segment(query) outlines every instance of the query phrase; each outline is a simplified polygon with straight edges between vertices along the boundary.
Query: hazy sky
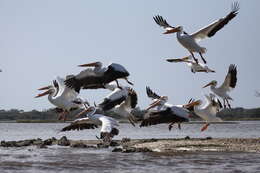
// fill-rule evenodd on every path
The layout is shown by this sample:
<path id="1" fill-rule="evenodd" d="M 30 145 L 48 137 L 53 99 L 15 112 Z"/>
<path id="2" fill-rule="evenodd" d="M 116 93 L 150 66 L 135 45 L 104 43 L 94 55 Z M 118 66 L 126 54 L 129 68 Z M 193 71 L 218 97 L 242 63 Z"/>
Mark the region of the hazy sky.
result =
<path id="1" fill-rule="evenodd" d="M 258 53 L 260 41 L 259 33 L 260 29 L 259 19 L 260 15 L 259 9 L 260 1 L 256 0 L 246 1 L 240 1 L 240 11 L 237 17 L 233 20 L 212 38 L 200 42 L 208 51 L 204 56 L 207 60 L 210 68 L 217 70 L 215 74 L 198 73 L 192 74 L 185 64 L 172 64 L 165 61 L 166 58 L 178 58 L 190 54 L 177 42 L 176 35 L 162 35 L 163 30 L 152 20 L 154 15 L 160 14 L 172 25 L 182 25 L 187 32 L 191 33 L 229 13 L 232 1 L 226 0 L 207 1 L 209 0 L 191 1 L 186 0 L 176 1 L 170 0 L 166 1 L 122 0 L 118 1 L 56 0 L 0 0 L 0 67 L 3 71 L 0 75 L 0 109 L 9 109 L 14 108 L 28 110 L 36 109 L 40 110 L 53 107 L 48 101 L 46 96 L 35 100 L 34 96 L 38 93 L 37 88 L 49 85 L 56 75 L 63 77 L 68 74 L 74 74 L 83 69 L 76 65 L 97 61 L 101 61 L 106 65 L 112 62 L 120 63 L 126 67 L 131 75 L 129 79 L 135 83 L 134 87 L 138 94 L 138 102 L 140 107 L 146 107 L 150 101 L 145 94 L 145 87 L 149 86 L 161 95 L 168 95 L 171 103 L 176 104 L 186 103 L 190 98 L 203 98 L 203 94 L 208 93 L 210 89 L 202 89 L 203 85 L 214 79 L 222 83 L 226 75 L 229 64 L 236 64 L 238 69 L 238 80 L 237 87 L 230 94 L 234 101 L 230 104 L 234 107 L 244 107 L 248 108 L 259 107 L 260 99 L 254 96 L 254 90 L 260 90 L 259 69 L 260 59 Z M 109 91 L 101 90 L 82 90 L 80 94 L 91 102 L 99 103 Z"/>

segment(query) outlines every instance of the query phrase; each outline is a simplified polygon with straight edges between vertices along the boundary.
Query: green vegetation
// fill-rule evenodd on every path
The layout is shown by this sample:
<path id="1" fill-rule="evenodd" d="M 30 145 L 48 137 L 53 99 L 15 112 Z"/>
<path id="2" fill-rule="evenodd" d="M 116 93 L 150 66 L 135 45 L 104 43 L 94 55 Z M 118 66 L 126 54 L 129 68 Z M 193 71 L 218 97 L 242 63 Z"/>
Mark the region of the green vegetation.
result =
<path id="1" fill-rule="evenodd" d="M 42 111 L 33 110 L 31 111 L 26 112 L 22 110 L 12 109 L 10 110 L 0 110 L 0 121 L 8 121 L 22 123 L 51 123 L 64 122 L 58 120 L 58 114 L 55 109 L 50 109 Z M 250 109 L 238 108 L 234 108 L 232 109 L 224 109 L 220 112 L 219 112 L 217 116 L 222 118 L 222 119 L 227 121 L 248 120 L 260 120 L 260 108 Z M 138 118 L 136 119 L 140 119 L 144 116 L 145 110 L 141 110 L 140 108 L 136 108 L 132 113 Z M 81 111 L 82 110 L 75 110 L 77 111 L 73 111 L 67 116 L 67 120 L 71 121 L 75 119 L 75 115 Z M 106 114 L 112 116 L 119 119 L 121 118 L 120 116 L 115 114 L 113 111 L 110 111 Z M 192 120 L 200 120 L 200 118 L 195 115 L 193 115 Z M 120 122 L 125 122 L 127 121 L 121 119 Z"/>

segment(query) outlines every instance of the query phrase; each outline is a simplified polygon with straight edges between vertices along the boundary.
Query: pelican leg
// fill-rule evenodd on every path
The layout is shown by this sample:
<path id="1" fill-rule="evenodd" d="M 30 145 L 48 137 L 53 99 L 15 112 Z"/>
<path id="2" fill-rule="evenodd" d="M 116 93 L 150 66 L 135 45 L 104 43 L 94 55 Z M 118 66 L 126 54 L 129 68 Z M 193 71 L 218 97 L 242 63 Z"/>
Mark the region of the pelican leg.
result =
<path id="1" fill-rule="evenodd" d="M 231 106 L 227 98 L 226 101 L 228 105 L 228 106 L 231 110 Z"/>
<path id="2" fill-rule="evenodd" d="M 202 55 L 202 53 L 199 53 L 201 57 L 201 58 L 206 65 L 207 62 L 206 61 Z"/>
<path id="3" fill-rule="evenodd" d="M 121 85 L 120 87 L 119 84 L 118 80 L 115 80 L 118 88 L 121 89 L 122 89 Z"/>
<path id="4" fill-rule="evenodd" d="M 134 120 L 130 117 L 128 117 L 129 122 L 135 127 Z"/>
<path id="5" fill-rule="evenodd" d="M 225 109 L 226 107 L 225 98 L 224 100 L 223 98 L 223 103 Z"/>
<path id="6" fill-rule="evenodd" d="M 207 123 L 201 128 L 201 132 L 206 130 L 210 124 L 208 123 Z"/>
<path id="7" fill-rule="evenodd" d="M 170 132 L 175 122 L 171 122 L 173 123 L 169 124 L 168 128 Z"/>
<path id="8" fill-rule="evenodd" d="M 67 111 L 63 111 L 63 112 L 59 114 L 58 119 L 59 120 L 64 120 L 65 122 L 66 118 L 66 114 L 69 113 Z"/>
<path id="9" fill-rule="evenodd" d="M 181 123 L 178 123 L 178 129 L 181 130 Z"/>
<path id="10" fill-rule="evenodd" d="M 193 52 L 190 51 L 191 54 L 193 58 L 196 62 L 198 65 L 198 59 L 196 58 L 195 57 L 193 53 Z"/>

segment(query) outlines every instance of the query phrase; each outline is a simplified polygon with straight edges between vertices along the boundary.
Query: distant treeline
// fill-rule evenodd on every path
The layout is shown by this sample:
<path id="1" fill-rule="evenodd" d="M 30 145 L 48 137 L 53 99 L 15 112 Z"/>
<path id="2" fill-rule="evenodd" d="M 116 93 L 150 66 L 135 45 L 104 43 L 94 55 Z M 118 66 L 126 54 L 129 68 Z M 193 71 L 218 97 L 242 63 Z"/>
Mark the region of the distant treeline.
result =
<path id="1" fill-rule="evenodd" d="M 25 112 L 27 111 L 12 109 L 10 110 L 0 110 L 0 121 L 7 121 L 28 120 L 43 120 L 47 121 L 49 120 L 54 121 L 58 119 L 58 114 L 55 109 L 49 109 L 42 111 L 34 110 Z M 239 108 L 233 108 L 231 109 L 223 109 L 223 110 L 219 112 L 217 116 L 220 117 L 225 120 L 250 120 L 259 119 L 260 121 L 260 108 L 249 109 Z M 146 110 L 141 110 L 140 108 L 136 108 L 132 113 L 138 118 L 144 117 L 143 116 Z M 68 120 L 73 120 L 75 119 L 75 115 L 81 111 L 82 110 L 75 110 L 77 111 L 72 111 L 67 117 Z M 112 111 L 108 112 L 107 113 L 107 114 L 116 118 L 121 118 Z M 193 115 L 192 120 L 196 120 L 200 118 L 195 115 Z"/>

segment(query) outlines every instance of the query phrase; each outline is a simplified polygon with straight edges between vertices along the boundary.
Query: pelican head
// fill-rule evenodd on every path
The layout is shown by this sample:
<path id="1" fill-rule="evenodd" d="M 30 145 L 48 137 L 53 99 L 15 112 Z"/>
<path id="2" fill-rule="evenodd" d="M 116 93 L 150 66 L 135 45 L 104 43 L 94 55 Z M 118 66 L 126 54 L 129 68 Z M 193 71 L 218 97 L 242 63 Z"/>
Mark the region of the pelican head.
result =
<path id="1" fill-rule="evenodd" d="M 102 63 L 98 61 L 96 62 L 86 64 L 78 65 L 80 67 L 101 67 L 102 65 Z"/>
<path id="2" fill-rule="evenodd" d="M 217 83 L 217 82 L 218 81 L 214 80 L 212 81 L 206 85 L 202 87 L 205 88 L 209 86 L 213 86 L 216 87 Z"/>
<path id="3" fill-rule="evenodd" d="M 152 103 L 150 105 L 146 110 L 149 110 L 154 107 L 162 104 L 163 102 L 163 104 L 168 101 L 168 97 L 166 96 L 161 96 L 161 97 Z"/>
<path id="4" fill-rule="evenodd" d="M 181 26 L 180 26 L 170 29 L 163 33 L 164 34 L 171 34 L 176 32 L 180 32 L 183 31 L 183 27 Z"/>

